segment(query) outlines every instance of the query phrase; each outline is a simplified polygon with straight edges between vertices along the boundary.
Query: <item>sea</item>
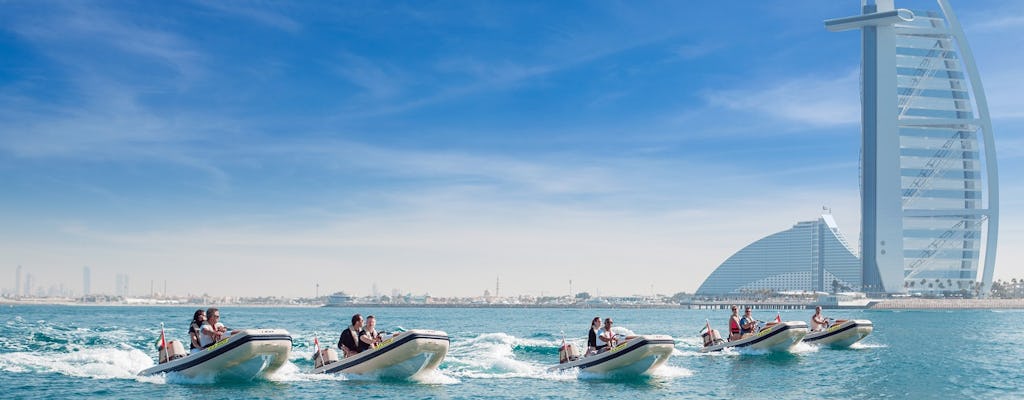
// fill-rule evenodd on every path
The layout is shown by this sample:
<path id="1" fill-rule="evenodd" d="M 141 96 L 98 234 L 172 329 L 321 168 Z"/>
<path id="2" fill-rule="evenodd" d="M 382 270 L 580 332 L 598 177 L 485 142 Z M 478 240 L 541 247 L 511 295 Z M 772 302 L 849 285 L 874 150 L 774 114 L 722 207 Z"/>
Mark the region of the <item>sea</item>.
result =
<path id="1" fill-rule="evenodd" d="M 901 399 L 1024 398 L 1024 310 L 826 310 L 829 317 L 873 320 L 875 332 L 853 348 L 838 350 L 800 344 L 791 353 L 761 353 L 741 350 L 702 355 L 698 333 L 707 321 L 724 332 L 729 311 L 673 309 L 388 308 L 372 307 L 314 308 L 221 307 L 222 322 L 231 328 L 284 328 L 294 336 L 290 362 L 272 376 L 249 382 L 196 382 L 174 374 L 139 377 L 138 372 L 155 364 L 161 322 L 169 339 L 185 339 L 194 307 L 126 306 L 1 305 L 0 312 L 0 398 L 234 399 L 380 399 L 599 398 L 613 399 L 696 398 L 794 399 L 799 398 L 897 398 Z M 376 315 L 379 330 L 423 329 L 445 330 L 452 340 L 449 353 L 437 372 L 412 380 L 389 381 L 357 376 L 311 374 L 314 336 L 327 346 L 333 344 L 353 313 Z M 677 340 L 673 357 L 654 376 L 630 379 L 590 376 L 576 372 L 548 372 L 558 361 L 558 348 L 563 339 L 583 345 L 590 320 L 596 316 L 607 317 L 639 334 L 669 334 Z M 758 319 L 808 320 L 813 310 L 755 311 Z"/>

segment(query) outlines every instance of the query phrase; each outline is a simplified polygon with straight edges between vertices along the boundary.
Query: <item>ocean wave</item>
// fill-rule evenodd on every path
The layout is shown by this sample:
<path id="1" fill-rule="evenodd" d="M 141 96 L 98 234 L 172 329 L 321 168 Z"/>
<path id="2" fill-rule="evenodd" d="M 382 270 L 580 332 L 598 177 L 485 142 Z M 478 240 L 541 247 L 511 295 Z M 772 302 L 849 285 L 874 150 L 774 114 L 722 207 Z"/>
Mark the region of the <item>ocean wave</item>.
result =
<path id="1" fill-rule="evenodd" d="M 153 359 L 148 355 L 137 349 L 131 348 L 89 348 L 69 353 L 41 352 L 17 352 L 0 354 L 0 370 L 11 372 L 30 372 L 57 373 L 68 376 L 101 379 L 136 379 L 139 371 L 154 365 Z"/>

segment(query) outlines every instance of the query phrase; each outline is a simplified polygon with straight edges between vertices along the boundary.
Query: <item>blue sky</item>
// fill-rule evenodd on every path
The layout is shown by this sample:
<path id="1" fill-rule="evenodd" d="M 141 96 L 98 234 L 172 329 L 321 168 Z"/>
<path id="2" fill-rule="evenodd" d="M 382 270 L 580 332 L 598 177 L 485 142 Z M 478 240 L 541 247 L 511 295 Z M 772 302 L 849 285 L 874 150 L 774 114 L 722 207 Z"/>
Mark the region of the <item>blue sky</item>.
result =
<path id="1" fill-rule="evenodd" d="M 113 292 L 114 274 L 129 273 L 134 294 L 148 294 L 150 280 L 176 294 L 309 296 L 318 281 L 322 290 L 368 294 L 374 282 L 382 290 L 442 295 L 479 295 L 500 277 L 503 294 L 566 294 L 570 289 L 610 294 L 693 291 L 722 260 L 756 239 L 818 216 L 824 206 L 831 206 L 842 231 L 855 243 L 859 233 L 859 33 L 825 31 L 822 20 L 858 14 L 859 0 L 777 2 L 447 1 L 431 2 L 88 2 L 0 1 L 0 267 L 0 287 L 12 288 L 17 264 L 45 287 L 62 283 L 80 292 L 82 266 L 91 266 L 94 292 Z M 1024 78 L 1019 77 L 1024 37 L 1024 2 L 987 0 L 953 2 L 976 57 L 992 110 L 1001 179 L 1002 222 L 996 278 L 1024 277 L 1020 207 Z"/>

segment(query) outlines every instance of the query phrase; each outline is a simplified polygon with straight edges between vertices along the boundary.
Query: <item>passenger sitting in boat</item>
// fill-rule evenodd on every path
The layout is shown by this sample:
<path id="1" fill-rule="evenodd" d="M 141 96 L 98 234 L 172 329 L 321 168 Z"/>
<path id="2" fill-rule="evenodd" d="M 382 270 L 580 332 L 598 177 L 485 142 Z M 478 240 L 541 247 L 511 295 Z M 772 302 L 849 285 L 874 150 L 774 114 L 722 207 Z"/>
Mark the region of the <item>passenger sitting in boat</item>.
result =
<path id="1" fill-rule="evenodd" d="M 744 317 L 740 319 L 741 337 L 756 332 L 757 328 L 757 321 L 753 318 L 751 313 L 752 309 L 749 305 L 745 309 Z"/>
<path id="2" fill-rule="evenodd" d="M 601 320 L 599 316 L 593 319 L 591 325 L 590 329 L 588 332 L 587 352 L 586 355 L 590 355 L 595 354 L 599 351 L 598 342 L 598 332 L 601 326 Z"/>
<path id="3" fill-rule="evenodd" d="M 206 314 L 204 310 L 199 309 L 194 312 L 193 319 L 189 327 L 190 347 L 190 353 L 195 353 L 201 351 L 202 347 L 200 344 L 200 334 L 203 323 L 206 321 Z"/>
<path id="4" fill-rule="evenodd" d="M 740 318 L 738 314 L 738 306 L 734 305 L 731 308 L 732 314 L 729 321 L 729 331 L 730 333 L 728 339 L 730 341 L 737 340 L 741 338 L 741 329 Z"/>
<path id="5" fill-rule="evenodd" d="M 604 321 L 604 327 L 598 332 L 597 341 L 599 353 L 614 347 L 617 343 L 618 339 L 612 329 L 613 322 L 611 318 L 606 318 Z"/>
<path id="6" fill-rule="evenodd" d="M 822 314 L 822 310 L 821 306 L 817 306 L 811 320 L 811 331 L 819 331 L 828 328 L 828 322 L 826 318 Z"/>
<path id="7" fill-rule="evenodd" d="M 231 335 L 238 333 L 239 331 L 235 330 L 228 333 L 229 329 L 219 322 L 219 308 L 211 307 L 206 312 L 207 321 L 201 326 L 199 338 L 201 347 L 206 348 L 220 340 Z"/>
<path id="8" fill-rule="evenodd" d="M 372 314 L 366 317 L 366 323 L 364 328 L 360 331 L 359 336 L 358 351 L 361 352 L 375 347 L 381 343 L 381 335 L 375 330 L 375 318 Z"/>
<path id="9" fill-rule="evenodd" d="M 359 337 L 363 324 L 363 319 L 361 314 L 354 314 L 351 319 L 351 325 L 342 332 L 339 339 L 338 347 L 343 353 L 343 357 L 348 357 L 357 354 L 361 351 L 359 344 Z"/>

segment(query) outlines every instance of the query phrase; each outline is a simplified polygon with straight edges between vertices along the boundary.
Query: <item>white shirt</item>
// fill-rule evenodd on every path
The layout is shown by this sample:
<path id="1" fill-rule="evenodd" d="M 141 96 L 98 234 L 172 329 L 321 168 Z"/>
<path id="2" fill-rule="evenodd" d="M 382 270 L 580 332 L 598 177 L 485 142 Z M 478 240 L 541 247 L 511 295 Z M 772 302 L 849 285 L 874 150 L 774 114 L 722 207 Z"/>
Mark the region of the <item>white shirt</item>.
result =
<path id="1" fill-rule="evenodd" d="M 606 342 L 604 338 L 604 333 L 607 331 L 603 328 L 601 328 L 597 333 L 597 341 L 598 347 L 600 347 L 610 345 L 610 343 Z"/>
<path id="2" fill-rule="evenodd" d="M 199 339 L 200 346 L 204 348 L 214 343 L 216 339 L 212 336 L 211 336 L 205 331 L 209 330 L 207 329 L 215 331 L 224 327 L 222 323 L 218 322 L 215 326 L 211 326 L 208 322 L 204 322 L 200 330 Z"/>

